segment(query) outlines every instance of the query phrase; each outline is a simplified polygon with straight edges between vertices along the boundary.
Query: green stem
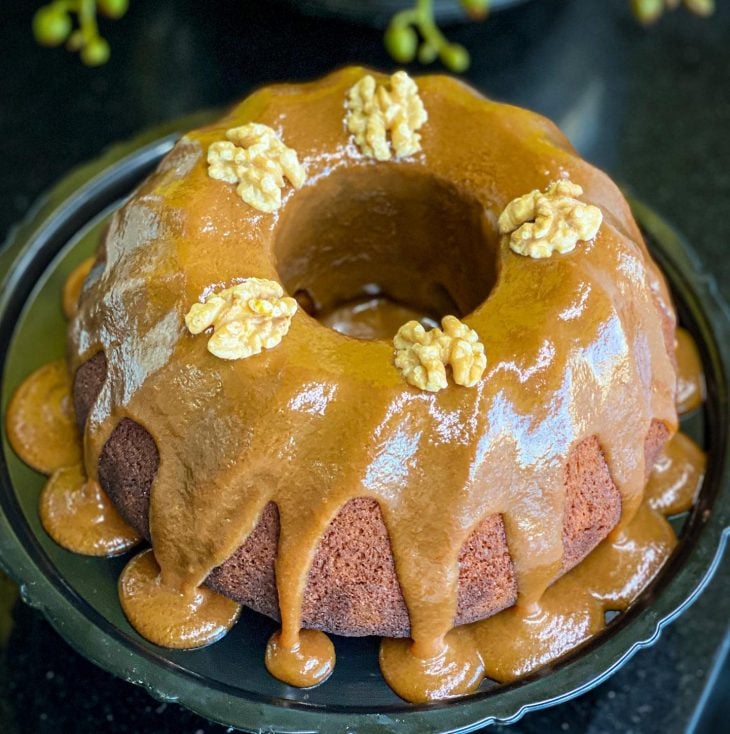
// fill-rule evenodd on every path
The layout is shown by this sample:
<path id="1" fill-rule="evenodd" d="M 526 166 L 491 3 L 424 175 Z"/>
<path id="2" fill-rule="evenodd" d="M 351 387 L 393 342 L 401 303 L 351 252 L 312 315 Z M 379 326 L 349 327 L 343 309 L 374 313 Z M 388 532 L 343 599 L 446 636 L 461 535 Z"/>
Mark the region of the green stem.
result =
<path id="1" fill-rule="evenodd" d="M 98 29 L 96 21 L 96 5 L 95 0 L 78 0 L 78 10 L 79 24 L 84 40 L 85 44 L 98 37 Z"/>
<path id="2" fill-rule="evenodd" d="M 391 18 L 390 24 L 396 27 L 406 27 L 410 25 L 417 25 L 419 21 L 418 9 L 414 8 L 408 8 L 398 12 Z"/>
<path id="3" fill-rule="evenodd" d="M 417 0 L 415 9 L 418 19 L 418 28 L 425 42 L 434 48 L 437 52 L 448 43 L 447 39 L 441 32 L 435 22 L 434 17 L 432 0 Z"/>

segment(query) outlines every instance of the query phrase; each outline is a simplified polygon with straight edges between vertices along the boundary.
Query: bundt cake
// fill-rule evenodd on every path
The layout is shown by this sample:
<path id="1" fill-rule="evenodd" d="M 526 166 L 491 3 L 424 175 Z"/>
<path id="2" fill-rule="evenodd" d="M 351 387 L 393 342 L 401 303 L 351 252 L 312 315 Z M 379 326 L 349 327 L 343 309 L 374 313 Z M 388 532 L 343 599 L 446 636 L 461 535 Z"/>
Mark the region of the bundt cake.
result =
<path id="1" fill-rule="evenodd" d="M 68 352 L 76 421 L 83 436 L 86 474 L 101 485 L 125 520 L 152 544 L 161 586 L 190 595 L 207 588 L 282 622 L 266 653 L 269 670 L 290 684 L 307 685 L 325 678 L 334 662 L 325 636 L 302 630 L 411 639 L 384 645 L 380 663 L 391 686 L 407 699 L 422 700 L 470 691 L 484 676 L 483 655 L 466 625 L 510 607 L 529 615 L 548 587 L 608 537 L 627 532 L 641 505 L 647 475 L 676 426 L 675 317 L 665 283 L 649 256 L 623 196 L 608 177 L 581 159 L 553 124 L 534 113 L 487 100 L 460 82 L 443 76 L 386 76 L 350 67 L 311 84 L 269 86 L 253 94 L 215 123 L 186 135 L 113 218 L 82 291 L 69 333 Z M 121 579 L 122 603 L 131 621 L 150 612 L 135 607 L 129 579 Z"/>

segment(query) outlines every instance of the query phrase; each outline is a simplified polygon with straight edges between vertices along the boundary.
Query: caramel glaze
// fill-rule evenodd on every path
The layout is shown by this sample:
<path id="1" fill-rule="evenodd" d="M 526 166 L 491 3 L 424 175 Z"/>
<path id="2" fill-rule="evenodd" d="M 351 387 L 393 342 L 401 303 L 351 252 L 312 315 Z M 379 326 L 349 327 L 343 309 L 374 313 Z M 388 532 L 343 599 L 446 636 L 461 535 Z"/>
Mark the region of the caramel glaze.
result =
<path id="1" fill-rule="evenodd" d="M 674 515 L 688 510 L 692 505 L 701 487 L 705 471 L 706 460 L 704 452 L 685 434 L 677 433 L 666 446 L 656 462 L 645 491 L 645 498 L 650 507 L 666 515 Z"/>
<path id="2" fill-rule="evenodd" d="M 501 682 L 509 682 L 533 672 L 554 661 L 593 637 L 605 627 L 605 611 L 624 611 L 631 601 L 650 583 L 668 557 L 676 543 L 676 537 L 669 523 L 644 503 L 631 521 L 621 529 L 615 538 L 605 540 L 575 568 L 552 585 L 530 609 L 516 606 L 470 626 L 475 648 L 485 660 L 485 677 Z"/>
<path id="3" fill-rule="evenodd" d="M 278 679 L 291 685 L 299 687 L 310 687 L 325 681 L 333 672 L 336 659 L 334 645 L 326 634 L 317 630 L 301 629 L 294 643 L 284 641 L 280 632 L 274 633 L 267 644 L 265 656 L 265 664 L 269 672 Z"/>
<path id="4" fill-rule="evenodd" d="M 419 311 L 395 302 L 383 296 L 374 296 L 355 300 L 332 309 L 329 312 L 316 316 L 321 323 L 342 334 L 362 339 L 385 339 L 392 338 L 403 324 L 411 320 L 420 321 L 427 329 L 439 325 L 434 319 Z"/>
<path id="5" fill-rule="evenodd" d="M 160 571 L 150 548 L 132 558 L 119 577 L 119 597 L 124 612 L 130 622 L 142 636 L 158 645 L 170 648 L 190 649 L 205 646 L 221 638 L 237 621 L 240 611 L 240 605 L 201 586 L 185 594 L 161 582 Z"/>
<path id="6" fill-rule="evenodd" d="M 437 700 L 475 690 L 485 677 L 503 683 L 514 681 L 550 664 L 589 640 L 605 628 L 606 612 L 624 611 L 658 573 L 676 544 L 676 535 L 662 515 L 675 514 L 689 509 L 701 485 L 706 455 L 686 436 L 678 432 L 669 443 L 651 473 L 644 501 L 631 521 L 603 542 L 576 567 L 552 584 L 537 602 L 528 607 L 516 605 L 486 619 L 457 628 L 447 635 L 445 649 L 440 657 L 425 661 L 410 654 L 405 640 L 384 640 L 381 645 L 381 668 L 390 685 L 401 697 L 414 702 Z M 443 675 L 450 664 L 456 666 L 461 675 Z"/>
<path id="7" fill-rule="evenodd" d="M 112 503 L 96 481 L 87 480 L 80 465 L 59 468 L 51 477 L 41 493 L 39 511 L 43 527 L 56 543 L 73 552 L 85 555 L 110 557 L 124 553 L 140 541 L 139 536 L 121 517 Z"/>
<path id="8" fill-rule="evenodd" d="M 76 312 L 80 295 L 82 289 L 86 278 L 89 274 L 95 262 L 95 258 L 91 257 L 84 260 L 73 270 L 66 280 L 63 288 L 62 297 L 62 312 L 67 319 L 72 319 Z"/>
<path id="9" fill-rule="evenodd" d="M 690 413 L 701 405 L 705 397 L 705 382 L 700 358 L 697 347 L 689 332 L 682 328 L 677 328 L 676 333 L 677 388 L 677 410 L 680 415 Z"/>
<path id="10" fill-rule="evenodd" d="M 6 427 L 8 438 L 14 450 L 23 461 L 37 471 L 49 475 L 60 468 L 80 464 L 82 460 L 81 443 L 76 425 L 68 370 L 64 361 L 55 361 L 42 366 L 29 376 L 14 393 L 9 403 L 6 414 Z"/>
<path id="11" fill-rule="evenodd" d="M 476 690 L 485 676 L 485 665 L 482 651 L 476 645 L 472 630 L 467 624 L 453 629 L 444 636 L 440 649 L 436 654 L 421 655 L 416 645 L 403 638 L 383 638 L 380 648 L 379 661 L 382 674 L 393 690 L 404 699 L 413 702 L 424 702 L 450 698 Z"/>
<path id="12" fill-rule="evenodd" d="M 268 87 L 252 95 L 218 123 L 187 135 L 112 222 L 102 267 L 86 286 L 70 332 L 69 350 L 71 371 L 100 350 L 106 352 L 109 374 L 86 423 L 84 450 L 87 472 L 94 479 L 101 450 L 118 421 L 129 416 L 155 438 L 161 459 L 151 494 L 150 533 L 164 587 L 190 594 L 245 541 L 269 500 L 278 506 L 281 527 L 276 572 L 282 628 L 269 654 L 280 676 L 302 672 L 301 601 L 310 563 L 328 523 L 350 498 L 373 497 L 381 506 L 411 624 L 412 647 L 398 647 L 389 681 L 398 691 L 407 689 L 408 655 L 432 661 L 451 654 L 460 547 L 483 517 L 502 514 L 519 589 L 517 614 L 534 609 L 562 567 L 563 471 L 570 448 L 584 437 L 597 435 L 623 502 L 619 533 L 626 532 L 641 503 L 645 478 L 643 442 L 653 418 L 676 430 L 675 372 L 671 357 L 674 317 L 664 281 L 651 261 L 623 197 L 606 176 L 579 158 L 553 124 L 534 114 L 488 101 L 458 82 L 439 76 L 417 80 L 430 119 L 422 131 L 423 151 L 407 160 L 379 164 L 358 155 L 343 125 L 345 92 L 365 71 L 350 68 L 308 85 Z M 185 331 L 183 313 L 211 289 L 250 276 L 281 279 L 291 293 L 315 279 L 317 301 L 326 301 L 329 288 L 353 289 L 382 275 L 384 291 L 417 309 L 431 305 L 429 293 L 441 285 L 486 346 L 489 364 L 479 385 L 427 394 L 407 386 L 394 366 L 391 341 L 354 339 L 328 328 L 300 310 L 282 344 L 251 359 L 227 363 L 208 354 L 205 340 Z M 515 255 L 495 234 L 497 216 L 510 200 L 563 175 L 584 187 L 584 200 L 601 207 L 605 220 L 597 237 L 571 254 L 537 261 Z M 252 120 L 272 126 L 306 165 L 309 179 L 301 191 L 286 190 L 283 208 L 273 216 L 253 210 L 229 186 L 208 178 L 204 151 L 229 128 Z M 483 232 L 462 251 L 453 215 L 437 253 L 418 246 L 437 223 L 421 195 L 435 189 L 441 211 L 467 201 L 469 227 Z M 356 234 L 354 255 L 327 262 L 324 252 L 296 250 L 307 232 L 303 217 L 318 232 L 326 219 L 331 238 Z M 397 222 L 404 239 L 393 252 L 378 245 L 386 222 Z M 415 689 L 458 693 L 460 687 L 432 681 Z M 461 674 L 462 653 L 443 675 Z M 161 614 L 149 605 L 143 614 Z"/>
<path id="13" fill-rule="evenodd" d="M 73 552 L 95 556 L 112 556 L 120 554 L 137 544 L 140 539 L 136 532 L 125 522 L 97 482 L 86 478 L 81 461 L 81 442 L 77 431 L 70 390 L 70 381 L 65 362 L 59 361 L 44 365 L 29 376 L 16 391 L 8 407 L 6 418 L 8 436 L 13 449 L 25 463 L 50 477 L 41 494 L 39 504 L 40 519 L 46 532 L 60 545 Z"/>
<path id="14" fill-rule="evenodd" d="M 140 537 L 121 517 L 96 480 L 87 480 L 82 463 L 81 442 L 76 423 L 69 372 L 64 360 L 45 364 L 27 377 L 15 392 L 8 406 L 6 420 L 8 438 L 16 454 L 27 464 L 38 471 L 51 476 L 40 494 L 39 513 L 43 528 L 55 542 L 72 552 L 93 556 L 114 556 L 125 552 L 140 542 Z M 93 262 L 87 259 L 71 273 L 63 288 L 62 306 L 65 314 L 74 313 L 81 288 Z"/>

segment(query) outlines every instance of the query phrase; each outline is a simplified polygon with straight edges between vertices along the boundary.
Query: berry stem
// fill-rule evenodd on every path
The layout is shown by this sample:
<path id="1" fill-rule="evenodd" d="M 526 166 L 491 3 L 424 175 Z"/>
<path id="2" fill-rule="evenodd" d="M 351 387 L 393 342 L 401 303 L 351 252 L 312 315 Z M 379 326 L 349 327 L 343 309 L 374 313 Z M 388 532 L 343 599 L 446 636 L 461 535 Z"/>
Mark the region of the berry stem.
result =
<path id="1" fill-rule="evenodd" d="M 432 0 L 417 0 L 416 11 L 418 18 L 418 28 L 425 42 L 436 50 L 437 54 L 449 42 L 441 32 L 436 23 L 434 17 Z"/>
<path id="2" fill-rule="evenodd" d="M 79 24 L 83 37 L 85 45 L 91 41 L 98 37 L 98 29 L 96 21 L 96 7 L 95 0 L 78 0 L 78 7 L 77 11 L 79 20 Z"/>

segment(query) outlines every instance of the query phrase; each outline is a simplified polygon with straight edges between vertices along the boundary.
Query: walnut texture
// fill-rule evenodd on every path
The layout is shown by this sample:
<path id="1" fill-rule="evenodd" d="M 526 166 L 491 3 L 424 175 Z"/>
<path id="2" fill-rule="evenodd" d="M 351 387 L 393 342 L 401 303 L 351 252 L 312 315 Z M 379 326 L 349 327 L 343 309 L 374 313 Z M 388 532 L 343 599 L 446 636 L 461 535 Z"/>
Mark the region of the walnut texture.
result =
<path id="1" fill-rule="evenodd" d="M 410 321 L 401 326 L 394 339 L 395 353 L 395 364 L 409 384 L 426 391 L 437 392 L 448 386 L 446 367 L 451 366 L 454 384 L 470 387 L 475 386 L 485 372 L 487 361 L 485 351 L 476 332 L 454 316 L 444 316 L 441 330 L 437 327 L 426 331 L 422 325 L 416 321 Z"/>
<path id="2" fill-rule="evenodd" d="M 272 128 L 258 123 L 250 123 L 230 129 L 226 133 L 227 140 L 212 143 L 208 150 L 208 173 L 211 178 L 237 185 L 237 193 L 246 203 L 263 212 L 270 213 L 280 208 L 282 201 L 281 192 L 285 185 L 285 176 L 296 189 L 301 188 L 306 179 L 306 172 L 295 151 L 285 145 Z"/>
<path id="3" fill-rule="evenodd" d="M 292 318 L 297 310 L 297 302 L 292 298 L 284 295 L 281 285 L 274 281 L 257 278 L 249 278 L 241 283 L 208 296 L 203 303 L 194 304 L 185 317 L 186 327 L 195 336 L 212 326 L 213 332 L 208 341 L 207 350 L 219 358 L 230 360 L 242 359 L 258 354 L 264 349 L 270 349 L 278 345 L 289 330 Z"/>
<path id="4" fill-rule="evenodd" d="M 387 84 L 378 84 L 371 75 L 366 75 L 348 91 L 346 126 L 354 136 L 356 143 L 364 155 L 383 161 L 394 157 L 406 157 L 421 150 L 419 130 L 428 118 L 415 82 L 406 72 L 400 71 L 392 75 Z"/>
<path id="5" fill-rule="evenodd" d="M 586 241 L 595 237 L 602 223 L 602 212 L 598 207 L 580 202 L 576 198 L 583 194 L 582 188 L 568 180 L 550 182 L 544 192 L 536 190 L 515 199 L 506 206 L 498 221 L 500 233 L 509 236 L 510 248 L 516 253 L 534 258 L 550 257 L 554 252 L 567 253 L 574 249 L 578 241 Z"/>

